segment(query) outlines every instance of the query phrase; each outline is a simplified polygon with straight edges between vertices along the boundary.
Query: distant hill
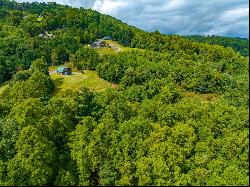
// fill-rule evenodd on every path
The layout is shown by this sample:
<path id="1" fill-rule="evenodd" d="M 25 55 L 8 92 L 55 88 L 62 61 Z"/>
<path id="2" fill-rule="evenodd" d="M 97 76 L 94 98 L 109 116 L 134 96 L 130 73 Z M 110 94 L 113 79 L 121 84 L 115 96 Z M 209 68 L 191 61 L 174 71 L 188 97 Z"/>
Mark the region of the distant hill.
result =
<path id="1" fill-rule="evenodd" d="M 192 35 L 190 36 L 185 36 L 186 38 L 191 40 L 194 41 L 204 43 L 219 45 L 226 47 L 230 47 L 239 52 L 244 56 L 249 56 L 249 40 L 245 38 L 241 38 L 237 37 L 233 38 L 233 37 L 212 36 L 204 36 L 196 35 Z"/>
<path id="2" fill-rule="evenodd" d="M 203 54 L 208 54 L 207 50 L 211 50 L 215 53 L 221 53 L 216 47 L 208 46 L 194 42 L 199 40 L 195 37 L 190 41 L 190 37 L 185 38 L 180 36 L 165 36 L 158 32 L 147 32 L 127 24 L 111 16 L 105 15 L 91 9 L 77 8 L 73 8 L 69 6 L 59 5 L 55 3 L 18 3 L 14 1 L 0 0 L 0 38 L 5 37 L 0 42 L 1 51 L 0 56 L 2 63 L 0 67 L 1 74 L 0 79 L 0 83 L 10 79 L 17 70 L 29 68 L 32 61 L 43 56 L 49 64 L 53 64 L 53 60 L 58 55 L 58 61 L 54 63 L 62 63 L 66 60 L 68 60 L 70 55 L 75 53 L 81 46 L 88 44 L 98 39 L 107 36 L 111 37 L 122 44 L 127 47 L 146 49 L 161 52 L 167 52 L 176 55 L 184 56 L 183 54 L 192 56 L 195 52 L 202 59 Z M 228 40 L 226 46 L 234 46 L 241 51 L 242 55 L 246 56 L 248 53 L 246 46 L 246 41 L 236 40 Z M 46 38 L 42 37 L 46 32 L 50 37 Z M 219 44 L 216 38 L 215 42 L 206 42 L 213 44 Z M 218 41 L 222 41 L 223 38 Z"/>

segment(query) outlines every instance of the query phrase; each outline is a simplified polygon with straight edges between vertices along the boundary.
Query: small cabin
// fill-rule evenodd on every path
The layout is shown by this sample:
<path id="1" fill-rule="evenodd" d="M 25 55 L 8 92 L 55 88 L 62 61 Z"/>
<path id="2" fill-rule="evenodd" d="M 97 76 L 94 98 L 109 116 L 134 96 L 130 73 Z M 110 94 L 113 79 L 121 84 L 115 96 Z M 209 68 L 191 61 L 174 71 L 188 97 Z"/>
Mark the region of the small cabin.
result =
<path id="1" fill-rule="evenodd" d="M 96 48 L 107 47 L 107 43 L 104 41 L 96 41 L 98 42 L 94 42 L 90 45 L 92 48 Z"/>
<path id="2" fill-rule="evenodd" d="M 57 71 L 57 74 L 64 75 L 72 75 L 72 72 L 71 68 L 65 67 L 58 67 L 56 71 Z"/>

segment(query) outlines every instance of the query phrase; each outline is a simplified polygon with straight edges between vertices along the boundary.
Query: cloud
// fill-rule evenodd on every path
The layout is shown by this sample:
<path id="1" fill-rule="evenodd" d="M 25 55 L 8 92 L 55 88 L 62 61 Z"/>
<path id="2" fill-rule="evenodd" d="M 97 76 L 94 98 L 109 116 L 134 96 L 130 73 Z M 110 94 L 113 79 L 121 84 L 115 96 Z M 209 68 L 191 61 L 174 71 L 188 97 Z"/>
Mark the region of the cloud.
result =
<path id="1" fill-rule="evenodd" d="M 249 9 L 248 8 L 244 8 L 245 7 L 241 8 L 237 8 L 226 11 L 222 14 L 221 19 L 225 21 L 231 22 L 232 21 L 236 21 L 241 18 L 246 17 L 248 17 L 248 13 Z"/>
<path id="2" fill-rule="evenodd" d="M 103 13 L 109 14 L 113 13 L 111 14 L 118 14 L 118 11 L 123 8 L 126 7 L 127 3 L 123 1 L 119 1 L 107 0 L 106 1 L 96 0 L 92 8 L 99 11 Z"/>
<path id="3" fill-rule="evenodd" d="M 58 3 L 70 5 L 76 7 L 80 7 L 91 8 L 101 12 L 102 13 L 111 15 L 127 23 L 148 31 L 160 30 L 162 33 L 187 35 L 198 34 L 204 34 L 239 37 L 245 37 L 249 38 L 249 5 L 248 0 L 172 0 L 73 0 L 53 0 Z M 29 0 L 18 0 L 23 2 Z"/>

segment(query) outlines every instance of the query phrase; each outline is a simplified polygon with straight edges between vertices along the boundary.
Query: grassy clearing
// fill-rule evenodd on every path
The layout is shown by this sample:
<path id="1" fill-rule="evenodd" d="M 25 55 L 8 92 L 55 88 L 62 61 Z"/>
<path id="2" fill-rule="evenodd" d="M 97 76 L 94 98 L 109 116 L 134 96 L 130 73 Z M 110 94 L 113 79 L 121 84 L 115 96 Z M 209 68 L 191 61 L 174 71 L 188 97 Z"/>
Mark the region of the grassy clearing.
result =
<path id="1" fill-rule="evenodd" d="M 75 91 L 77 91 L 83 86 L 88 88 L 93 91 L 98 91 L 96 92 L 102 91 L 108 88 L 117 88 L 118 86 L 102 79 L 101 79 L 95 71 L 84 71 L 84 74 L 79 74 L 79 71 L 75 69 L 72 69 L 74 75 L 68 76 L 54 74 L 50 75 L 55 84 L 55 89 L 53 95 L 57 94 L 58 92 L 67 90 L 68 89 Z M 123 46 L 116 41 L 109 40 L 105 40 L 105 42 L 112 45 L 117 47 L 122 50 L 117 51 L 110 47 L 98 48 L 94 48 L 100 55 L 107 54 L 115 53 L 125 51 L 130 51 L 134 49 L 127 47 Z M 59 66 L 50 66 L 49 69 L 50 73 L 54 72 L 57 68 Z"/>
<path id="2" fill-rule="evenodd" d="M 49 71 L 54 71 L 59 67 L 57 66 L 50 66 L 49 69 Z"/>
<path id="3" fill-rule="evenodd" d="M 98 54 L 101 54 L 99 55 L 114 53 L 115 51 L 111 48 L 106 47 L 102 48 L 94 48 Z"/>
<path id="4" fill-rule="evenodd" d="M 99 92 L 104 90 L 108 88 L 116 88 L 117 86 L 102 79 L 101 79 L 95 71 L 91 71 L 87 70 L 84 74 L 76 73 L 72 74 L 74 75 L 66 76 L 62 75 L 52 74 L 51 77 L 55 84 L 55 89 L 53 95 L 56 95 L 58 92 L 67 90 L 69 89 L 75 91 L 79 91 L 82 86 L 87 87 L 90 89 L 90 90 Z"/>
<path id="5" fill-rule="evenodd" d="M 183 93 L 183 96 L 188 99 L 193 100 L 201 101 L 203 103 L 213 102 L 217 102 L 220 98 L 220 96 L 221 95 L 212 93 L 208 94 L 202 94 L 191 92 L 187 92 Z"/>
<path id="6" fill-rule="evenodd" d="M 107 43 L 118 47 L 122 49 L 121 51 L 130 51 L 134 49 L 132 48 L 126 47 L 120 44 L 116 41 L 110 40 L 105 40 L 106 42 Z"/>
<path id="7" fill-rule="evenodd" d="M 100 78 L 96 72 L 94 71 L 86 70 L 84 76 L 85 74 L 85 80 L 84 78 L 83 83 L 82 85 L 89 88 L 90 90 L 100 92 L 98 91 L 103 91 L 108 88 L 117 88 L 117 85 L 111 83 L 105 80 Z"/>

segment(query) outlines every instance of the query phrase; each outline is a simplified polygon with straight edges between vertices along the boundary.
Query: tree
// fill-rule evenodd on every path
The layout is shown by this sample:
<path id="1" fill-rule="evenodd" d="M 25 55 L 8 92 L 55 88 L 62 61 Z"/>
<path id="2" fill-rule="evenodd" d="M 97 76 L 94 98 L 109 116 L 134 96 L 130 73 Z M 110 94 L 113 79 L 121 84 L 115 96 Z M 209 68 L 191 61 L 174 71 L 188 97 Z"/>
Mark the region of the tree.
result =
<path id="1" fill-rule="evenodd" d="M 23 70 L 25 71 L 21 71 L 17 72 L 15 75 L 14 74 L 12 79 L 14 82 L 21 81 L 25 81 L 29 79 L 31 75 L 31 71 L 29 70 Z"/>
<path id="2" fill-rule="evenodd" d="M 12 109 L 9 115 L 10 118 L 15 120 L 18 124 L 22 128 L 31 124 L 43 132 L 47 132 L 47 130 L 46 126 L 40 126 L 39 121 L 40 120 L 41 120 L 46 111 L 45 111 L 43 103 L 37 98 L 29 98 L 31 99 L 22 100 L 24 101 L 19 104 L 15 104 Z"/>
<path id="3" fill-rule="evenodd" d="M 52 62 L 52 65 L 56 65 L 54 66 L 64 64 L 65 62 L 69 60 L 69 54 L 63 46 L 60 46 L 56 47 L 56 48 L 52 50 L 51 58 Z"/>
<path id="4" fill-rule="evenodd" d="M 46 75 L 49 75 L 48 68 L 48 67 L 47 63 L 46 63 L 44 58 L 40 59 L 38 59 L 32 62 L 31 68 L 32 72 L 38 71 Z"/>
<path id="5" fill-rule="evenodd" d="M 70 143 L 69 145 L 71 149 L 71 154 L 72 158 L 76 161 L 78 167 L 79 175 L 79 185 L 90 185 L 94 183 L 92 182 L 94 179 L 91 180 L 92 174 L 91 170 L 93 171 L 94 169 L 92 165 L 90 165 L 94 162 L 96 162 L 94 158 L 94 155 L 91 154 L 94 152 L 89 152 L 87 147 L 90 142 L 91 142 L 92 136 L 88 136 L 96 125 L 96 123 L 94 119 L 90 117 L 87 117 L 83 119 L 81 123 L 77 125 L 76 130 L 70 134 Z M 95 147 L 94 144 L 92 148 L 90 147 L 93 151 L 95 151 Z M 99 159 L 97 162 L 100 161 Z"/>
<path id="6" fill-rule="evenodd" d="M 87 88 L 83 87 L 83 89 L 82 87 L 79 95 L 75 97 L 75 100 L 77 108 L 77 116 L 80 117 L 86 116 L 91 114 L 94 104 L 93 106 L 93 101 L 92 101 L 94 96 L 92 92 Z"/>
<path id="7" fill-rule="evenodd" d="M 54 147 L 52 143 L 47 138 L 43 137 L 39 131 L 36 128 L 29 125 L 29 126 L 25 127 L 21 130 L 20 135 L 17 141 L 16 145 L 17 153 L 13 159 L 8 163 L 8 180 L 7 184 L 16 185 L 46 185 L 51 180 L 52 174 L 52 168 L 54 159 Z"/>
<path id="8" fill-rule="evenodd" d="M 7 162 L 8 161 L 12 158 L 13 158 L 16 153 L 15 145 L 18 138 L 19 133 L 21 128 L 17 124 L 14 120 L 10 118 L 9 120 L 8 118 L 4 120 L 0 120 L 0 132 L 1 136 L 0 141 L 0 160 Z"/>
<path id="9" fill-rule="evenodd" d="M 100 62 L 100 59 L 98 54 L 95 50 L 88 47 L 81 47 L 76 53 L 76 57 L 75 55 L 76 61 L 76 67 L 80 70 L 88 69 L 90 70 L 94 70 L 99 62 Z"/>
<path id="10" fill-rule="evenodd" d="M 24 99 L 35 98 L 48 98 L 50 94 L 54 87 L 54 85 L 50 77 L 40 71 L 35 71 L 30 77 L 27 81 L 18 82 L 14 84 L 12 88 L 10 90 L 9 95 L 14 99 L 20 100 Z"/>
<path id="11" fill-rule="evenodd" d="M 0 64 L 0 83 L 3 83 L 6 79 L 6 74 L 5 76 L 6 69 L 5 71 L 5 66 L 4 66 Z"/>

